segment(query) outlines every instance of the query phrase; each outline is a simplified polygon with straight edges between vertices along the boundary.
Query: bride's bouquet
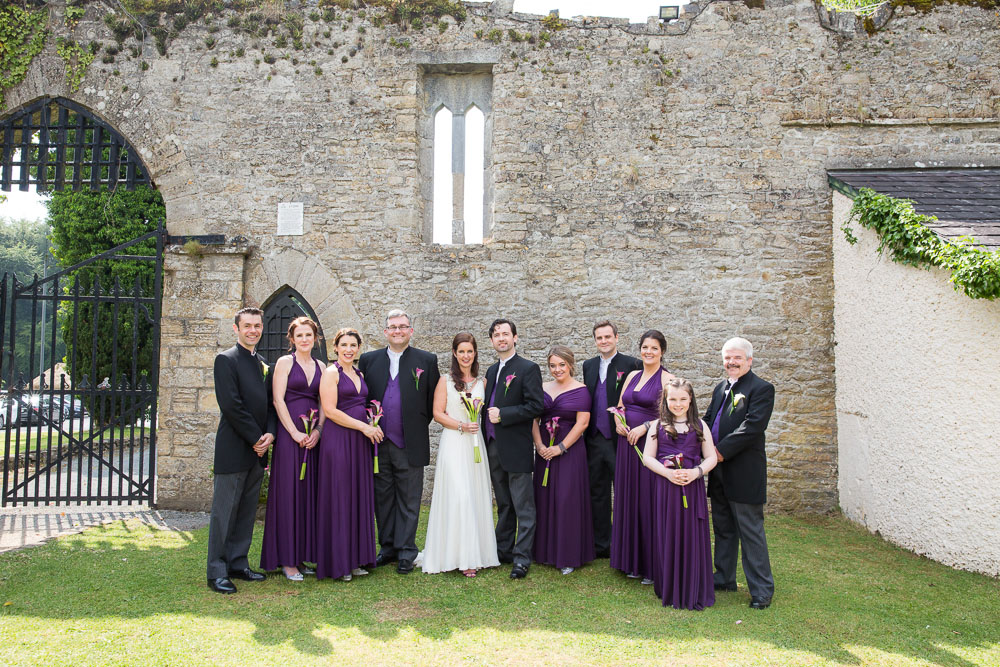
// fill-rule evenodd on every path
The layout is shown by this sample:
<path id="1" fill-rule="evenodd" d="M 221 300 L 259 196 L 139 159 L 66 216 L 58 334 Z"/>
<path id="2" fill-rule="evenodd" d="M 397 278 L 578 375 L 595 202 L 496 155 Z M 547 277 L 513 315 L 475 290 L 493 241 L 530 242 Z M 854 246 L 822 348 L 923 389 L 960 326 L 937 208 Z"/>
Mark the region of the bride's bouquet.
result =
<path id="1" fill-rule="evenodd" d="M 467 413 L 468 418 L 470 423 L 479 423 L 480 416 L 484 401 L 478 398 L 473 398 L 471 392 L 465 392 L 459 395 Z M 474 463 L 481 463 L 481 454 L 479 444 L 479 438 L 475 436 L 474 443 Z"/>
<path id="2" fill-rule="evenodd" d="M 373 426 L 378 426 L 379 421 L 383 415 L 382 407 L 380 401 L 376 400 L 373 400 L 369 402 L 371 407 L 366 408 L 367 422 Z M 374 443 L 374 461 L 373 470 L 374 474 L 379 474 L 377 443 Z"/>

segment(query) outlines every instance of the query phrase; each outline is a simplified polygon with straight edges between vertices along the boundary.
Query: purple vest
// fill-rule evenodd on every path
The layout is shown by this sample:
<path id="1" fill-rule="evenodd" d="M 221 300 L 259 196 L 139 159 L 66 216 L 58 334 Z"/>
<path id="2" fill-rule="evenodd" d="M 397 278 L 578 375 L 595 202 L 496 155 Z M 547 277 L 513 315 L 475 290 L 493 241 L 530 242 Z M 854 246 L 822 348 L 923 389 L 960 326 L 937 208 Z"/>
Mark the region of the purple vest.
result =
<path id="1" fill-rule="evenodd" d="M 386 437 L 399 448 L 403 448 L 405 444 L 403 432 L 401 401 L 401 395 L 399 385 L 399 375 L 395 378 L 390 378 L 387 384 L 382 403 L 383 415 L 380 424 Z"/>
<path id="2" fill-rule="evenodd" d="M 612 436 L 609 424 L 609 419 L 607 395 L 607 379 L 598 383 L 593 396 L 591 414 L 590 429 L 592 433 L 599 433 L 605 438 L 610 440 Z"/>
<path id="3" fill-rule="evenodd" d="M 495 440 L 495 426 L 490 420 L 487 413 L 485 421 L 485 431 L 486 441 Z M 495 399 L 497 388 L 500 382 L 499 373 L 488 401 L 487 407 L 495 407 Z"/>
<path id="4" fill-rule="evenodd" d="M 732 385 L 727 385 L 722 402 L 721 406 L 712 424 L 711 431 L 714 445 L 717 447 L 719 442 L 719 431 L 721 418 L 723 411 L 726 407 L 727 403 L 727 396 Z"/>

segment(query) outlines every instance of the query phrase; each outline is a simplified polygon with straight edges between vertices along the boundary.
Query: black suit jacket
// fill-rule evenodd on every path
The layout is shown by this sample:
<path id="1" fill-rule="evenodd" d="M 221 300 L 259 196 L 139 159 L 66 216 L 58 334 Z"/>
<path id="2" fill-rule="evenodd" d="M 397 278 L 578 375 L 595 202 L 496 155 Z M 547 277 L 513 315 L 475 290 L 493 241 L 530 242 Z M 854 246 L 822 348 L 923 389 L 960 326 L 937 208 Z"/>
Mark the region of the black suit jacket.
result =
<path id="1" fill-rule="evenodd" d="M 708 487 L 710 496 L 722 493 L 730 501 L 749 504 L 765 504 L 767 479 L 765 441 L 765 433 L 774 405 L 775 390 L 773 385 L 757 376 L 750 370 L 736 382 L 723 410 L 719 428 L 719 440 L 715 445 L 725 459 L 710 473 Z M 710 428 L 723 401 L 728 379 L 715 386 L 710 404 L 703 419 Z M 745 396 L 730 411 L 732 397 L 738 394 Z"/>
<path id="2" fill-rule="evenodd" d="M 433 416 L 433 395 L 439 379 L 438 359 L 435 354 L 408 346 L 400 358 L 398 376 L 407 461 L 410 466 L 421 467 L 429 464 L 430 451 L 428 426 Z M 364 375 L 369 391 L 368 399 L 382 401 L 390 378 L 389 372 L 390 364 L 387 347 L 362 354 L 357 367 Z M 412 377 L 417 368 L 424 370 L 418 382 Z"/>
<path id="3" fill-rule="evenodd" d="M 505 472 L 523 473 L 533 471 L 535 453 L 531 430 L 532 420 L 541 415 L 543 408 L 543 395 L 541 371 L 538 365 L 516 354 L 506 361 L 493 404 L 500 409 L 500 423 L 494 424 L 496 445 L 499 452 L 499 464 Z M 486 374 L 485 403 L 481 416 L 482 422 L 481 428 L 485 438 L 490 397 L 497 380 L 498 361 L 489 367 Z M 509 374 L 515 376 L 506 387 L 506 378 Z"/>
<path id="4" fill-rule="evenodd" d="M 214 364 L 214 377 L 215 393 L 221 414 L 216 439 L 214 459 L 214 474 L 228 474 L 248 471 L 255 465 L 267 466 L 267 456 L 258 457 L 252 447 L 265 432 L 276 434 L 277 417 L 272 400 L 270 367 L 261 355 L 251 352 L 240 345 L 236 345 L 217 355 Z"/>
<path id="5" fill-rule="evenodd" d="M 631 371 L 642 369 L 642 362 L 638 359 L 618 352 L 609 364 L 606 383 L 607 401 L 608 408 L 617 406 L 628 375 Z M 583 364 L 583 380 L 592 398 L 599 383 L 600 355 L 587 360 Z M 614 416 L 607 412 L 603 415 L 591 415 L 591 423 L 595 423 L 597 419 L 606 419 L 610 430 L 614 438 L 615 428 Z M 620 383 L 617 379 L 617 373 L 622 373 Z"/>

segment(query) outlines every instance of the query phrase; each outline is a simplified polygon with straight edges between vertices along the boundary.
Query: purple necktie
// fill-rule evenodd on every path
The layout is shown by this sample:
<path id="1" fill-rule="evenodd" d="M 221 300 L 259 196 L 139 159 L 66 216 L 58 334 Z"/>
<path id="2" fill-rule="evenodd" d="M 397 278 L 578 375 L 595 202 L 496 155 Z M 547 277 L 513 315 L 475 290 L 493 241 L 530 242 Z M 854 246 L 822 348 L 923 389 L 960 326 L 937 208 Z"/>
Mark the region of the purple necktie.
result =
<path id="1" fill-rule="evenodd" d="M 486 441 L 495 440 L 495 427 L 487 413 L 487 418 L 485 421 L 485 429 Z M 488 407 L 495 407 L 495 400 L 496 392 L 500 379 L 500 371 L 502 370 L 503 364 L 501 364 L 498 370 L 496 379 L 488 403 Z"/>
<path id="2" fill-rule="evenodd" d="M 722 413 L 726 405 L 726 398 L 733 385 L 727 383 L 727 384 L 719 411 L 718 411 L 711 428 L 711 432 L 713 437 L 713 442 L 717 448 L 719 441 L 719 430 Z"/>

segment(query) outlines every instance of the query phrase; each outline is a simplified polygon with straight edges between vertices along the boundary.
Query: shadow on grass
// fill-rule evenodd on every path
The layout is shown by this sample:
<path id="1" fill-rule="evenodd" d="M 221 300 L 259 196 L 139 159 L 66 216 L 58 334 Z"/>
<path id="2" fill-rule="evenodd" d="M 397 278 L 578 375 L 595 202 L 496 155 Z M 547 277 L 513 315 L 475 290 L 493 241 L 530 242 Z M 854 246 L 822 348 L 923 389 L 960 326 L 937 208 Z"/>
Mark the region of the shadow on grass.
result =
<path id="1" fill-rule="evenodd" d="M 1000 615 L 1000 582 L 985 576 L 955 571 L 887 544 L 839 518 L 804 519 L 768 517 L 768 528 L 777 587 L 775 603 L 769 611 L 750 611 L 743 579 L 738 593 L 719 593 L 715 606 L 701 613 L 663 608 L 650 589 L 613 571 L 603 559 L 564 577 L 553 568 L 536 565 L 522 582 L 508 579 L 509 567 L 491 569 L 470 580 L 457 573 L 399 576 L 390 566 L 349 582 L 311 579 L 295 584 L 277 574 L 257 584 L 238 582 L 239 595 L 221 596 L 208 591 L 203 574 L 208 529 L 187 533 L 166 533 L 131 522 L 91 529 L 80 535 L 0 556 L 0 589 L 7 616 L 67 620 L 96 617 L 134 619 L 175 615 L 190 616 L 192 633 L 206 617 L 251 624 L 253 640 L 265 646 L 289 644 L 306 656 L 332 656 L 335 646 L 322 635 L 330 628 L 353 629 L 378 642 L 392 642 L 408 631 L 443 643 L 457 633 L 481 629 L 516 635 L 530 631 L 560 633 L 612 647 L 621 642 L 685 642 L 694 638 L 715 642 L 738 655 L 746 645 L 764 654 L 775 649 L 852 665 L 866 661 L 855 653 L 866 648 L 900 657 L 962 667 L 976 665 L 959 654 L 996 651 L 996 620 Z M 257 563 L 261 530 L 258 525 L 250 562 Z"/>

